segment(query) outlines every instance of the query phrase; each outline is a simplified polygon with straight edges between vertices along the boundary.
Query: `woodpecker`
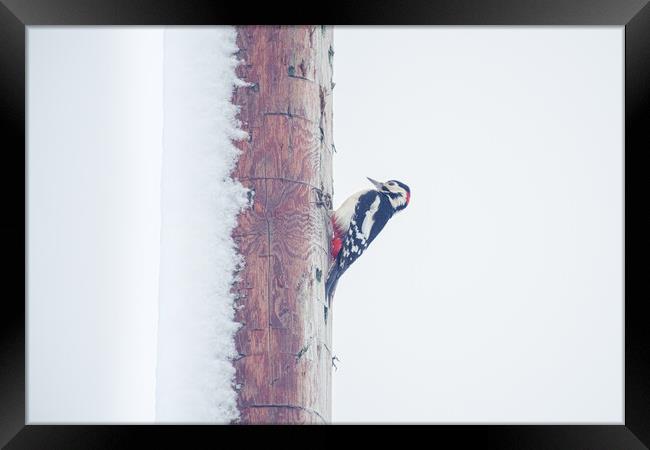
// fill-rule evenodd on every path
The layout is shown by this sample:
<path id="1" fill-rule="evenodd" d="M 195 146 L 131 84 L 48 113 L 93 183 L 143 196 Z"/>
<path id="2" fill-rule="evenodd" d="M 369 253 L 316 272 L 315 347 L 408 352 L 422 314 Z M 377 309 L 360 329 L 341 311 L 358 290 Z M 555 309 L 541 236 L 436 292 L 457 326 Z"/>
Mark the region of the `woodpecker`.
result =
<path id="1" fill-rule="evenodd" d="M 368 178 L 375 188 L 360 191 L 349 197 L 331 216 L 333 235 L 331 242 L 331 256 L 333 262 L 329 271 L 325 286 L 327 299 L 331 302 L 339 278 L 364 251 L 384 227 L 392 216 L 406 208 L 410 201 L 410 188 L 402 182 L 395 180 L 381 182 Z"/>

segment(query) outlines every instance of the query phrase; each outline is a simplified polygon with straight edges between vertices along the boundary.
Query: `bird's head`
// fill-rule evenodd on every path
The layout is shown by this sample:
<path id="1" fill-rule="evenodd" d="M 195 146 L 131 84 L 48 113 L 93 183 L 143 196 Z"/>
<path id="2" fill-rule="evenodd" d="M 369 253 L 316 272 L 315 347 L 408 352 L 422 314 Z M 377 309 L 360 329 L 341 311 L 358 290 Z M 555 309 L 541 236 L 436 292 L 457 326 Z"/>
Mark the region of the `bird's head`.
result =
<path id="1" fill-rule="evenodd" d="M 390 180 L 386 182 L 379 182 L 368 177 L 368 179 L 375 187 L 377 191 L 387 196 L 396 212 L 404 209 L 410 203 L 410 188 L 405 184 L 396 180 Z"/>

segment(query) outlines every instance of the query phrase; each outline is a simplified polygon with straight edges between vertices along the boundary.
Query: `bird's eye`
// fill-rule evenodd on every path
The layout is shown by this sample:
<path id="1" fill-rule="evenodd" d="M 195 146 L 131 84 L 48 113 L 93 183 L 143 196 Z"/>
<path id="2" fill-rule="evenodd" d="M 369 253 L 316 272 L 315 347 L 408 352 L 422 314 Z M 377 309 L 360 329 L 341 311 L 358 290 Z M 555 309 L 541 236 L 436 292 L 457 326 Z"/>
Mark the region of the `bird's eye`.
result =
<path id="1" fill-rule="evenodd" d="M 391 181 L 391 182 L 388 183 L 388 185 L 393 186 L 395 185 L 395 183 Z"/>

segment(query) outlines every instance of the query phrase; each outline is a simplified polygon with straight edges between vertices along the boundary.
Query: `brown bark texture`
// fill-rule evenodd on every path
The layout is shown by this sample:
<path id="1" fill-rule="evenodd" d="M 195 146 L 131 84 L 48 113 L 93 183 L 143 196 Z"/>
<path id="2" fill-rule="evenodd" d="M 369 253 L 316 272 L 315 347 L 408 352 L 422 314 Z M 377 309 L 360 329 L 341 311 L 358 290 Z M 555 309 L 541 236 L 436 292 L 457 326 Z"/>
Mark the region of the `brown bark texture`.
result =
<path id="1" fill-rule="evenodd" d="M 332 28 L 320 26 L 239 26 L 238 33 L 239 58 L 244 61 L 238 68 L 238 77 L 252 85 L 236 88 L 234 103 L 240 107 L 239 117 L 250 138 L 237 144 L 242 152 L 233 176 L 253 191 L 252 206 L 240 215 L 238 226 L 233 235 L 246 263 L 234 288 L 238 298 L 236 318 L 242 325 L 235 338 L 239 355 L 235 361 L 238 402 L 242 424 L 277 424 L 328 423 L 331 416 L 331 379 L 332 359 L 331 346 L 332 312 L 326 302 L 324 288 L 329 262 L 329 216 L 332 194 L 332 55 Z"/>

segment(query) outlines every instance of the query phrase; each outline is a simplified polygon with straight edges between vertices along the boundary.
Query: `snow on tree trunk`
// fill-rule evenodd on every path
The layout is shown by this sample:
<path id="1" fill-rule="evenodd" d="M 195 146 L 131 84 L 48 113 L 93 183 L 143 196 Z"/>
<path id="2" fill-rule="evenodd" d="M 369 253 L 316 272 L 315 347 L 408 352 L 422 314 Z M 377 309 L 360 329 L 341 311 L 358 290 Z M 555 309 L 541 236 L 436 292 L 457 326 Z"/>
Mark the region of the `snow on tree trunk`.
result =
<path id="1" fill-rule="evenodd" d="M 239 117 L 249 139 L 236 143 L 243 152 L 232 175 L 253 192 L 252 207 L 242 213 L 233 236 L 246 262 L 234 291 L 238 297 L 236 319 L 243 324 L 236 335 L 237 358 L 235 362 L 240 423 L 327 423 L 331 416 L 331 346 L 332 312 L 325 300 L 324 286 L 329 264 L 329 212 L 331 208 L 332 188 L 332 29 L 321 26 L 276 27 L 260 26 L 237 26 L 237 42 L 242 63 L 237 69 L 238 77 L 252 84 L 236 88 L 233 102 L 241 108 Z"/>
<path id="2" fill-rule="evenodd" d="M 246 189 L 230 177 L 239 153 L 232 140 L 245 138 L 236 121 L 236 107 L 231 103 L 234 86 L 241 83 L 236 76 L 236 33 L 233 27 L 203 27 L 199 28 L 169 28 L 164 31 L 163 104 L 164 111 L 161 192 L 161 241 L 159 291 L 158 357 L 156 381 L 156 420 L 160 422 L 227 423 L 238 417 L 232 358 L 237 355 L 233 337 L 239 325 L 234 320 L 235 294 L 230 290 L 235 280 L 234 273 L 241 261 L 232 237 L 239 212 L 247 203 Z"/>

